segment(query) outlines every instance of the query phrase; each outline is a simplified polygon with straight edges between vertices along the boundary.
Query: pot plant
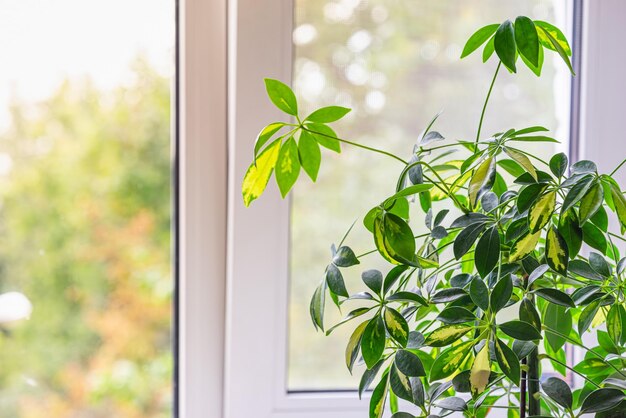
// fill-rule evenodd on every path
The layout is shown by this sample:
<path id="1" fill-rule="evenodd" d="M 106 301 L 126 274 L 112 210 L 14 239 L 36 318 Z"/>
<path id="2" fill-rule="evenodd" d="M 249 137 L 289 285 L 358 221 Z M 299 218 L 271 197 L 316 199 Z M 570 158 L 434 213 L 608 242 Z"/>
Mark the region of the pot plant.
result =
<path id="1" fill-rule="evenodd" d="M 288 121 L 271 123 L 260 131 L 254 147 L 254 159 L 244 177 L 242 192 L 246 207 L 263 193 L 273 173 L 283 198 L 290 192 L 302 170 L 315 182 L 321 160 L 320 146 L 339 153 L 342 145 L 359 147 L 398 162 L 396 189 L 363 217 L 363 226 L 371 232 L 373 251 L 357 256 L 346 243 L 350 229 L 333 251 L 323 277 L 310 302 L 310 314 L 315 327 L 329 334 L 338 326 L 352 326 L 354 330 L 346 346 L 345 362 L 350 373 L 358 362 L 366 366 L 359 385 L 359 396 L 370 389 L 369 418 L 380 418 L 389 408 L 394 418 L 437 417 L 458 414 L 468 417 L 485 417 L 491 410 L 506 410 L 509 417 L 549 416 L 574 418 L 588 413 L 601 417 L 626 417 L 625 313 L 626 258 L 620 258 L 617 241 L 626 241 L 626 198 L 613 176 L 623 163 L 610 173 L 599 173 L 595 163 L 587 160 L 570 163 L 563 152 L 546 161 L 524 150 L 524 142 L 556 142 L 542 126 L 511 129 L 486 136 L 480 130 L 499 71 L 517 72 L 519 61 L 540 77 L 545 54 L 556 52 L 572 73 L 570 45 L 561 30 L 548 23 L 521 16 L 512 21 L 488 25 L 473 33 L 465 45 L 461 59 L 481 48 L 483 61 L 498 60 L 488 89 L 475 135 L 471 141 L 441 142 L 445 137 L 435 130 L 436 116 L 404 157 L 342 138 L 328 125 L 339 120 L 351 110 L 337 106 L 322 107 L 303 118 L 298 112 L 297 98 L 288 86 L 272 78 L 264 80 L 270 100 L 288 116 Z M 388 271 L 362 270 L 363 288 L 356 292 L 347 291 L 341 270 L 359 268 L 374 253 L 388 262 Z M 349 312 L 339 323 L 327 328 L 323 318 L 328 296 L 334 305 Z M 577 347 L 585 356 L 578 364 L 567 363 L 564 346 Z M 562 378 L 569 374 L 578 376 L 582 387 L 572 388 Z M 410 226 L 417 222 L 424 222 L 429 232 L 416 235 Z M 423 215 L 409 220 L 409 205 L 417 205 Z M 542 375 L 548 364 L 562 377 Z"/>

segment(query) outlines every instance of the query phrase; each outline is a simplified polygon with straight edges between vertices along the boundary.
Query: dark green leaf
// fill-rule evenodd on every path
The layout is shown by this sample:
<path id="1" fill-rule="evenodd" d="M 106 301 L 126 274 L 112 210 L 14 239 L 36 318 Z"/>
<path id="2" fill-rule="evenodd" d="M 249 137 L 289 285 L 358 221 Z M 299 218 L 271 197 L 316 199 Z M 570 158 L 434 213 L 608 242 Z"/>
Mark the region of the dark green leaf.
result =
<path id="1" fill-rule="evenodd" d="M 587 222 L 582 226 L 583 236 L 583 241 L 593 248 L 599 251 L 604 254 L 606 253 L 608 243 L 606 237 L 602 231 L 597 227 L 591 223 Z"/>
<path id="2" fill-rule="evenodd" d="M 495 51 L 502 62 L 511 72 L 516 72 L 515 62 L 516 58 L 516 48 L 517 50 L 515 39 L 514 28 L 511 21 L 507 20 L 499 26 L 496 32 L 494 42 Z"/>
<path id="3" fill-rule="evenodd" d="M 265 83 L 267 93 L 270 99 L 279 109 L 288 114 L 295 116 L 297 116 L 298 110 L 296 98 L 290 87 L 283 83 L 277 80 L 266 78 Z"/>
<path id="4" fill-rule="evenodd" d="M 538 197 L 542 195 L 547 186 L 544 184 L 531 184 L 521 189 L 519 194 L 517 198 L 517 205 L 519 213 L 523 213 L 528 210 Z"/>
<path id="5" fill-rule="evenodd" d="M 402 399 L 412 402 L 413 398 L 411 385 L 408 377 L 396 368 L 395 364 L 391 366 L 389 377 L 389 381 L 391 389 L 395 395 Z"/>
<path id="6" fill-rule="evenodd" d="M 603 256 L 592 251 L 589 255 L 589 263 L 592 269 L 599 274 L 605 277 L 610 277 L 612 273 L 610 266 Z"/>
<path id="7" fill-rule="evenodd" d="M 394 362 L 399 371 L 401 371 L 404 375 L 412 377 L 425 376 L 426 374 L 422 363 L 418 356 L 411 352 L 403 349 L 397 351 L 395 357 Z"/>
<path id="8" fill-rule="evenodd" d="M 293 137 L 291 137 L 284 143 L 280 149 L 275 169 L 275 174 L 276 180 L 283 198 L 286 196 L 297 180 L 300 172 L 300 164 L 297 145 Z"/>
<path id="9" fill-rule="evenodd" d="M 586 306 L 582 311 L 579 317 L 578 324 L 578 332 L 581 337 L 583 333 L 587 331 L 598 311 L 600 305 L 601 299 L 596 299 Z"/>
<path id="10" fill-rule="evenodd" d="M 478 48 L 483 44 L 495 33 L 499 26 L 498 24 L 492 24 L 483 27 L 477 30 L 468 40 L 462 52 L 461 57 L 462 58 L 466 57 Z"/>
<path id="11" fill-rule="evenodd" d="M 470 284 L 470 296 L 475 305 L 482 309 L 483 311 L 487 311 L 489 307 L 489 292 L 487 287 L 483 280 L 477 277 L 472 280 Z"/>
<path id="12" fill-rule="evenodd" d="M 388 301 L 409 302 L 412 303 L 417 303 L 424 306 L 428 306 L 427 301 L 419 294 L 407 291 L 400 291 L 393 294 L 386 299 Z"/>
<path id="13" fill-rule="evenodd" d="M 431 301 L 436 304 L 439 303 L 446 303 L 454 301 L 459 299 L 467 295 L 464 289 L 458 288 L 447 288 L 441 290 L 431 297 Z"/>
<path id="14" fill-rule="evenodd" d="M 580 201 L 587 192 L 593 183 L 591 176 L 582 176 L 574 185 L 567 194 L 563 202 L 562 208 L 561 212 L 563 213 L 567 211 Z"/>
<path id="15" fill-rule="evenodd" d="M 512 281 L 510 275 L 506 275 L 499 280 L 493 288 L 490 300 L 491 308 L 493 312 L 497 312 L 506 306 L 508 302 L 512 295 L 513 287 Z"/>
<path id="16" fill-rule="evenodd" d="M 530 288 L 534 282 L 542 277 L 549 270 L 549 266 L 545 264 L 542 264 L 533 270 L 530 274 L 528 278 L 528 287 Z"/>
<path id="17" fill-rule="evenodd" d="M 352 110 L 344 107 L 336 106 L 329 106 L 318 109 L 309 115 L 305 120 L 317 123 L 328 123 L 333 122 L 342 118 Z"/>
<path id="18" fill-rule="evenodd" d="M 615 183 L 610 183 L 609 189 L 610 189 L 611 198 L 613 202 L 617 216 L 621 226 L 622 232 L 623 234 L 626 229 L 626 199 L 623 195 L 619 187 Z"/>
<path id="19" fill-rule="evenodd" d="M 490 218 L 486 215 L 481 213 L 471 212 L 466 214 L 465 214 L 458 218 L 454 220 L 450 226 L 451 229 L 458 228 L 464 228 L 470 225 L 478 223 L 483 223 L 487 222 Z"/>
<path id="20" fill-rule="evenodd" d="M 318 144 L 311 134 L 306 131 L 301 131 L 298 146 L 298 148 L 301 165 L 312 181 L 316 181 L 321 161 L 321 152 Z"/>
<path id="21" fill-rule="evenodd" d="M 557 153 L 550 159 L 549 164 L 550 169 L 556 177 L 560 178 L 564 175 L 568 165 L 568 159 L 565 153 Z"/>
<path id="22" fill-rule="evenodd" d="M 544 323 L 547 328 L 555 331 L 559 334 L 568 336 L 572 328 L 572 319 L 571 312 L 566 308 L 562 306 L 550 303 L 546 307 L 544 316 L 543 317 Z M 558 351 L 565 343 L 565 338 L 551 332 L 545 332 L 546 338 L 551 348 L 555 351 Z"/>
<path id="23" fill-rule="evenodd" d="M 350 267 L 356 265 L 360 263 L 358 259 L 354 253 L 352 249 L 346 246 L 341 246 L 337 251 L 333 259 L 334 264 L 340 267 Z"/>
<path id="24" fill-rule="evenodd" d="M 569 271 L 575 273 L 575 274 L 588 279 L 598 281 L 604 281 L 603 277 L 593 270 L 589 264 L 583 260 L 577 259 L 575 260 L 571 260 L 568 267 Z"/>
<path id="25" fill-rule="evenodd" d="M 518 16 L 515 21 L 514 31 L 517 48 L 520 54 L 536 67 L 539 65 L 539 53 L 540 45 L 537 30 L 532 20 L 524 16 Z"/>
<path id="26" fill-rule="evenodd" d="M 372 368 L 379 360 L 384 350 L 386 340 L 385 333 L 385 326 L 382 318 L 378 315 L 370 320 L 363 333 L 361 344 L 361 350 L 363 358 L 368 368 Z"/>
<path id="27" fill-rule="evenodd" d="M 518 340 L 529 341 L 534 340 L 538 340 L 542 338 L 541 334 L 531 324 L 521 321 L 517 320 L 513 320 L 499 325 L 500 330 L 509 336 Z"/>
<path id="28" fill-rule="evenodd" d="M 475 265 L 477 270 L 482 277 L 485 277 L 498 263 L 500 252 L 500 238 L 498 228 L 495 226 L 485 232 L 478 242 L 476 247 L 475 256 Z"/>
<path id="29" fill-rule="evenodd" d="M 534 327 L 539 330 L 541 329 L 541 321 L 538 313 L 535 307 L 534 302 L 526 298 L 522 299 L 519 310 L 519 317 L 521 321 L 526 322 L 530 324 Z"/>
<path id="30" fill-rule="evenodd" d="M 456 259 L 459 260 L 463 255 L 467 253 L 474 244 L 478 237 L 485 228 L 486 227 L 485 223 L 475 223 L 466 227 L 459 233 L 455 239 L 453 246 L 453 251 Z"/>
<path id="31" fill-rule="evenodd" d="M 580 223 L 583 224 L 589 220 L 598 210 L 601 207 L 604 200 L 603 187 L 598 183 L 594 183 L 581 200 L 580 203 Z"/>
<path id="32" fill-rule="evenodd" d="M 326 281 L 322 281 L 322 282 L 316 289 L 312 297 L 310 304 L 310 315 L 312 319 L 314 326 L 319 329 L 323 331 L 324 329 L 323 322 L 325 299 Z"/>
<path id="33" fill-rule="evenodd" d="M 381 367 L 384 363 L 384 360 L 381 360 L 373 367 L 364 371 L 359 384 L 359 400 L 365 390 L 366 391 L 374 380 L 377 374 Z"/>
<path id="34" fill-rule="evenodd" d="M 590 219 L 590 221 L 603 231 L 606 232 L 608 231 L 608 215 L 604 207 L 600 206 L 597 211 Z"/>
<path id="35" fill-rule="evenodd" d="M 381 294 L 383 283 L 383 277 L 381 272 L 377 270 L 371 269 L 373 270 L 367 270 L 362 273 L 362 279 L 365 284 L 369 288 L 377 294 Z"/>
<path id="36" fill-rule="evenodd" d="M 626 398 L 622 390 L 611 388 L 602 388 L 594 391 L 587 396 L 582 403 L 581 410 L 582 413 L 591 413 L 609 410 L 617 405 Z"/>
<path id="37" fill-rule="evenodd" d="M 436 319 L 447 324 L 459 324 L 477 320 L 476 316 L 472 312 L 465 308 L 456 306 L 449 306 L 442 310 Z"/>
<path id="38" fill-rule="evenodd" d="M 342 275 L 339 269 L 333 264 L 328 264 L 326 271 L 326 281 L 330 290 L 337 295 L 346 297 L 350 297 L 346 289 L 344 280 Z"/>
<path id="39" fill-rule="evenodd" d="M 574 303 L 569 295 L 557 289 L 549 288 L 540 288 L 542 289 L 537 289 L 533 292 L 544 299 L 561 306 L 568 307 L 575 307 Z"/>
<path id="40" fill-rule="evenodd" d="M 582 160 L 577 162 L 572 165 L 571 170 L 572 174 L 581 174 L 585 173 L 590 174 L 597 173 L 597 165 L 593 161 L 587 160 Z"/>
<path id="41" fill-rule="evenodd" d="M 562 213 L 559 219 L 558 230 L 565 241 L 568 249 L 570 259 L 573 259 L 580 251 L 582 244 L 583 232 L 579 225 L 578 217 L 574 209 L 571 209 Z"/>
<path id="42" fill-rule="evenodd" d="M 496 337 L 495 350 L 496 358 L 499 366 L 504 373 L 515 385 L 519 386 L 520 382 L 520 361 L 513 351 L 500 339 Z"/>
<path id="43" fill-rule="evenodd" d="M 572 408 L 573 400 L 572 392 L 567 383 L 560 379 L 555 377 L 550 377 L 543 382 L 541 384 L 543 390 L 550 398 L 563 407 L 569 410 L 573 409 Z"/>
<path id="44" fill-rule="evenodd" d="M 449 397 L 437 402 L 436 406 L 449 411 L 454 411 L 461 412 L 467 410 L 467 405 L 465 401 L 461 398 L 452 396 L 454 397 Z"/>
<path id="45" fill-rule="evenodd" d="M 401 276 L 409 267 L 405 265 L 401 265 L 395 267 L 388 272 L 385 278 L 383 288 L 383 294 L 386 294 L 388 292 Z"/>

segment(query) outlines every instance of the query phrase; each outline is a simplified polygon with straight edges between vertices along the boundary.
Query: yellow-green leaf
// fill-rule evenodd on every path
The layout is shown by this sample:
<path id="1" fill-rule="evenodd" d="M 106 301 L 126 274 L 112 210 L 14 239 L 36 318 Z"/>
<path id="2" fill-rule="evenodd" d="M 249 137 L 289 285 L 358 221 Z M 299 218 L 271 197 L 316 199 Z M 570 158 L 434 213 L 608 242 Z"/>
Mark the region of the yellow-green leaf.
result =
<path id="1" fill-rule="evenodd" d="M 469 183 L 469 197 L 472 206 L 475 206 L 479 198 L 487 191 L 491 188 L 495 179 L 495 165 L 493 157 L 487 157 L 475 171 Z"/>
<path id="2" fill-rule="evenodd" d="M 345 359 L 347 368 L 352 372 L 352 369 L 358 355 L 361 339 L 364 331 L 369 321 L 365 321 L 356 327 L 350 338 L 346 347 L 345 354 Z"/>
<path id="3" fill-rule="evenodd" d="M 489 344 L 487 340 L 483 347 L 476 356 L 470 372 L 470 382 L 472 393 L 479 394 L 483 392 L 487 386 L 491 370 L 489 348 Z"/>
<path id="4" fill-rule="evenodd" d="M 441 347 L 446 346 L 457 340 L 474 328 L 468 325 L 460 324 L 454 324 L 452 325 L 447 325 L 437 329 L 430 333 L 425 340 L 425 345 L 433 347 Z"/>
<path id="5" fill-rule="evenodd" d="M 281 140 L 276 140 L 266 148 L 250 166 L 245 174 L 242 186 L 242 193 L 245 206 L 249 206 L 251 202 L 260 197 L 267 185 L 276 164 L 281 143 Z"/>
<path id="6" fill-rule="evenodd" d="M 408 340 L 409 328 L 407 323 L 403 316 L 397 311 L 391 308 L 384 308 L 384 321 L 387 331 L 395 341 L 399 343 L 402 347 L 406 346 Z"/>
<path id="7" fill-rule="evenodd" d="M 275 173 L 276 180 L 283 198 L 286 196 L 297 180 L 300 172 L 300 164 L 297 145 L 294 138 L 290 137 L 283 145 L 280 150 L 276 164 L 276 175 Z"/>
<path id="8" fill-rule="evenodd" d="M 369 418 L 381 418 L 383 414 L 389 385 L 389 381 L 388 374 L 384 374 L 381 380 L 374 390 L 372 396 L 370 400 L 369 411 Z"/>
<path id="9" fill-rule="evenodd" d="M 509 261 L 510 263 L 521 260 L 529 254 L 536 248 L 541 232 L 539 231 L 535 233 L 528 232 L 516 241 L 511 248 L 509 255 Z"/>
<path id="10" fill-rule="evenodd" d="M 591 218 L 599 209 L 601 207 L 604 200 L 604 194 L 603 189 L 600 183 L 595 183 L 589 190 L 582 199 L 580 203 L 580 224 L 583 224 Z"/>
<path id="11" fill-rule="evenodd" d="M 621 226 L 622 233 L 626 232 L 626 200 L 618 186 L 613 183 L 610 183 L 611 196 L 614 204 L 615 210 Z"/>
<path id="12" fill-rule="evenodd" d="M 556 192 L 552 191 L 542 196 L 532 204 L 529 210 L 529 229 L 532 234 L 539 231 L 548 223 L 555 208 L 556 202 Z"/>
<path id="13" fill-rule="evenodd" d="M 567 274 L 568 258 L 568 249 L 565 241 L 558 231 L 553 227 L 548 230 L 546 241 L 546 261 L 551 268 L 564 276 Z"/>
<path id="14" fill-rule="evenodd" d="M 449 348 L 443 351 L 436 359 L 431 367 L 430 372 L 429 380 L 432 381 L 440 380 L 449 376 L 456 372 L 461 366 L 469 355 L 474 342 L 472 341 L 468 341 Z"/>
<path id="15" fill-rule="evenodd" d="M 519 164 L 526 169 L 529 174 L 531 174 L 534 179 L 537 180 L 537 174 L 535 168 L 528 157 L 524 154 L 516 150 L 511 148 L 505 147 L 504 150 L 507 155 L 508 155 Z"/>

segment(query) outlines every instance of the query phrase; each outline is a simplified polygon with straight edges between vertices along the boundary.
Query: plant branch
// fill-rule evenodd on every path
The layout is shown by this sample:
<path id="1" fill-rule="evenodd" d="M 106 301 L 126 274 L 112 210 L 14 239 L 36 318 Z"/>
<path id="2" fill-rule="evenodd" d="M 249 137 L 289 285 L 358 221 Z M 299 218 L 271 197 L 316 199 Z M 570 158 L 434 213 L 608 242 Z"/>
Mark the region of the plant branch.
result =
<path id="1" fill-rule="evenodd" d="M 608 175 L 612 177 L 626 162 L 626 159 L 625 159 Z"/>
<path id="2" fill-rule="evenodd" d="M 488 91 L 482 110 L 476 137 L 475 144 L 477 145 L 479 140 L 485 113 L 487 106 L 489 100 L 499 71 L 503 62 L 499 61 L 495 72 Z"/>

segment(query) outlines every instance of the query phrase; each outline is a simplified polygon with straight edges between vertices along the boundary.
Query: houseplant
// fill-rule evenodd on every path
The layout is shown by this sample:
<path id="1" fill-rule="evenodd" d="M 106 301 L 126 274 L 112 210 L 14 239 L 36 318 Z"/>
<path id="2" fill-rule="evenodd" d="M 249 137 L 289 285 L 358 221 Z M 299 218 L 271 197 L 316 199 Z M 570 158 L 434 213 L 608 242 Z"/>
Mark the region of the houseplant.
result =
<path id="1" fill-rule="evenodd" d="M 473 140 L 439 144 L 445 138 L 433 129 L 437 117 L 426 127 L 407 158 L 340 138 L 329 125 L 345 116 L 350 110 L 339 106 L 324 107 L 301 119 L 295 95 L 288 86 L 276 80 L 265 79 L 270 100 L 295 121 L 271 123 L 261 130 L 254 147 L 254 159 L 244 177 L 242 192 L 246 207 L 262 194 L 273 172 L 283 198 L 290 192 L 302 169 L 314 182 L 321 162 L 320 146 L 339 152 L 342 144 L 363 148 L 400 163 L 395 191 L 363 217 L 363 226 L 372 233 L 374 252 L 389 263 L 389 271 L 363 270 L 364 291 L 348 293 L 341 269 L 358 268 L 365 254 L 357 256 L 345 242 L 349 232 L 333 250 L 325 273 L 311 300 L 310 311 L 314 326 L 329 333 L 337 326 L 354 326 L 344 358 L 350 372 L 359 360 L 366 365 L 359 387 L 359 394 L 371 387 L 370 418 L 379 418 L 388 407 L 396 418 L 443 416 L 456 413 L 469 417 L 482 417 L 495 408 L 506 408 L 510 417 L 546 416 L 575 417 L 588 413 L 601 417 L 626 416 L 626 372 L 622 358 L 626 341 L 624 295 L 626 263 L 613 241 L 621 240 L 626 226 L 626 199 L 613 176 L 622 164 L 609 174 L 600 174 L 594 162 L 583 160 L 570 165 L 566 155 L 557 153 L 547 162 L 523 150 L 523 142 L 555 142 L 540 125 L 483 136 L 481 130 L 492 89 L 502 67 L 515 74 L 519 60 L 540 77 L 545 53 L 556 52 L 572 72 L 570 47 L 563 33 L 551 24 L 521 16 L 512 21 L 485 26 L 474 33 L 466 43 L 462 58 L 482 47 L 483 62 L 494 56 L 497 62 Z M 324 312 L 327 295 L 335 305 L 349 312 L 343 320 L 328 329 L 324 325 Z M 574 373 L 585 383 L 574 391 L 559 377 L 542 377 L 542 365 L 551 364 L 560 374 Z M 578 346 L 586 354 L 579 364 L 567 364 L 564 345 Z M 429 233 L 415 235 L 410 227 L 416 222 L 425 222 Z M 419 205 L 424 216 L 409 220 L 409 204 Z M 592 331 L 597 335 L 598 344 L 582 344 L 583 335 Z M 515 310 L 516 319 L 503 320 L 503 309 Z M 610 216 L 620 225 L 620 234 L 609 229 Z"/>

